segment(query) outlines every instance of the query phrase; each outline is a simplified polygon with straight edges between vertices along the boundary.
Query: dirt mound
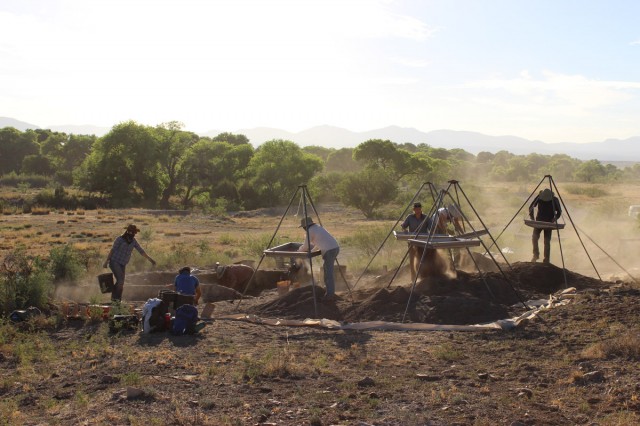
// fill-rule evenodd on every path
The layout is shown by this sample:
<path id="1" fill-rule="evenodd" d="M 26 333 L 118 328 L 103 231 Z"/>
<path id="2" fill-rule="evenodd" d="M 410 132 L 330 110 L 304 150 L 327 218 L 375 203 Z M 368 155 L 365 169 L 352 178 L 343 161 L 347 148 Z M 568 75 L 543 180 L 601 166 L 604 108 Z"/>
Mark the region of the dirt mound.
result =
<path id="1" fill-rule="evenodd" d="M 492 321 L 517 315 L 526 309 L 523 302 L 529 299 L 547 298 L 550 294 L 568 287 L 581 289 L 603 287 L 610 284 L 569 271 L 565 271 L 551 264 L 520 262 L 506 268 L 504 274 L 493 272 L 480 274 L 458 271 L 456 279 L 443 275 L 427 277 L 418 282 L 412 293 L 410 284 L 343 293 L 336 302 L 322 303 L 321 298 L 325 293 L 323 287 L 315 286 L 316 303 L 314 308 L 313 288 L 309 286 L 296 289 L 272 301 L 251 308 L 250 312 L 261 316 L 294 319 L 301 319 L 314 317 L 318 317 L 350 322 L 377 320 L 399 322 L 404 318 L 406 322 L 420 322 L 440 324 L 472 324 Z"/>

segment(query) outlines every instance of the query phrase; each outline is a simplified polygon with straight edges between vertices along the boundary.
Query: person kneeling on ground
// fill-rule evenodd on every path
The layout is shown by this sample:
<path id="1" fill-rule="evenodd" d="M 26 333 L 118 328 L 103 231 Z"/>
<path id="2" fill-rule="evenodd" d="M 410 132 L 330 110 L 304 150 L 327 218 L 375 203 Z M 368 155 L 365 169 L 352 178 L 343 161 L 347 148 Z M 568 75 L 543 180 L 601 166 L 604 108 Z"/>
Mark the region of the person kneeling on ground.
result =
<path id="1" fill-rule="evenodd" d="M 191 267 L 185 266 L 179 270 L 179 274 L 175 277 L 174 284 L 176 292 L 185 295 L 189 295 L 194 296 L 194 305 L 198 304 L 201 297 L 202 293 L 199 281 L 196 276 L 191 275 Z"/>

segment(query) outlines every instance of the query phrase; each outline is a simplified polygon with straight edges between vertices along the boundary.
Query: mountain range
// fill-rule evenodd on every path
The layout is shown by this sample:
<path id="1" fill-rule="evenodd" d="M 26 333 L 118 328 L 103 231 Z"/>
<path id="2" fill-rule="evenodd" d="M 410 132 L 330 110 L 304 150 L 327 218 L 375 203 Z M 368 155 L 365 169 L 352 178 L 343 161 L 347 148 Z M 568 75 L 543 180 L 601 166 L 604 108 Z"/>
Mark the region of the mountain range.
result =
<path id="1" fill-rule="evenodd" d="M 600 142 L 578 143 L 567 142 L 559 143 L 550 143 L 513 136 L 492 136 L 470 131 L 438 130 L 423 132 L 416 129 L 393 126 L 362 132 L 354 132 L 347 129 L 324 125 L 310 128 L 300 132 L 290 132 L 280 129 L 264 127 L 237 130 L 230 133 L 246 135 L 253 145 L 257 146 L 267 141 L 277 139 L 290 140 L 301 146 L 317 145 L 332 148 L 354 147 L 368 139 L 382 139 L 400 143 L 427 144 L 434 147 L 448 149 L 459 148 L 474 154 L 484 151 L 495 153 L 504 150 L 519 155 L 537 153 L 546 155 L 563 154 L 583 160 L 596 159 L 605 163 L 617 163 L 622 164 L 640 162 L 640 136 L 623 139 L 608 139 Z M 41 126 L 5 117 L 0 117 L 0 128 L 11 127 L 21 130 L 44 128 L 54 131 L 76 134 L 90 134 L 101 136 L 107 133 L 111 128 L 88 125 L 69 125 Z M 213 137 L 225 131 L 210 130 L 199 135 Z"/>

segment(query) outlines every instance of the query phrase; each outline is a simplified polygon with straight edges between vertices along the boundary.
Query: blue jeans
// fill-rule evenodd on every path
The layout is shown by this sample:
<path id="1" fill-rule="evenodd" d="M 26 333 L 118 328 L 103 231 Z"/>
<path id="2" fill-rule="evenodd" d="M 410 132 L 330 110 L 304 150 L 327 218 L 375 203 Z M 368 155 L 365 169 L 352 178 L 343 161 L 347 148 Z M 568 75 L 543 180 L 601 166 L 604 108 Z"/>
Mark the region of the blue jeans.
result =
<path id="1" fill-rule="evenodd" d="M 339 253 L 339 247 L 327 251 L 322 254 L 323 261 L 324 283 L 325 281 L 326 293 L 327 295 L 331 295 L 335 294 L 334 266 L 337 257 Z"/>
<path id="2" fill-rule="evenodd" d="M 110 261 L 109 266 L 113 273 L 116 281 L 112 293 L 111 301 L 121 301 L 124 286 L 126 265 L 122 265 L 116 262 Z"/>

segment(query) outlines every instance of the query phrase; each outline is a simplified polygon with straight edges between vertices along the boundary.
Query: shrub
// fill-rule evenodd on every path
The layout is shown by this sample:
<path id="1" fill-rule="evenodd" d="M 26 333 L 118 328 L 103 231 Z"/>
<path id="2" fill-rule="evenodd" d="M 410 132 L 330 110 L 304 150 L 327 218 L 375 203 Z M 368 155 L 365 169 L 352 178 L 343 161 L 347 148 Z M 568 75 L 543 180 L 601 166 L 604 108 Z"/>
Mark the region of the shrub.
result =
<path id="1" fill-rule="evenodd" d="M 83 257 L 80 252 L 69 245 L 65 245 L 62 247 L 56 247 L 51 250 L 49 254 L 49 269 L 55 281 L 73 281 L 81 277 L 84 271 L 83 262 Z"/>
<path id="2" fill-rule="evenodd" d="M 570 194 L 579 195 L 583 195 L 592 198 L 597 198 L 602 197 L 608 195 L 608 192 L 601 188 L 596 186 L 585 186 L 569 185 L 565 188 Z"/>
<path id="3" fill-rule="evenodd" d="M 244 239 L 242 247 L 242 252 L 246 255 L 252 257 L 258 258 L 262 256 L 265 249 L 267 249 L 270 241 L 273 235 L 271 234 L 260 234 L 258 235 L 253 235 L 250 237 Z M 272 243 L 270 247 L 273 247 L 284 243 L 276 236 Z"/>
<path id="4" fill-rule="evenodd" d="M 45 307 L 53 288 L 51 280 L 51 276 L 47 270 L 45 264 L 37 257 L 33 258 L 26 255 L 22 249 L 18 249 L 6 256 L 0 266 L 0 301 L 2 312 L 5 315 L 16 309 L 23 309 L 32 306 L 37 307 L 41 309 Z"/>
<path id="5" fill-rule="evenodd" d="M 48 186 L 52 178 L 46 176 L 26 174 L 17 174 L 14 172 L 9 173 L 0 177 L 0 185 L 5 186 L 11 187 L 26 188 L 44 188 Z"/>
<path id="6" fill-rule="evenodd" d="M 346 245 L 352 246 L 360 252 L 364 253 L 368 257 L 375 255 L 381 244 L 385 239 L 389 233 L 389 226 L 372 226 L 367 228 L 364 230 L 359 230 L 351 235 L 342 239 L 342 242 Z M 385 250 L 393 250 L 395 239 L 391 235 L 385 245 Z"/>

